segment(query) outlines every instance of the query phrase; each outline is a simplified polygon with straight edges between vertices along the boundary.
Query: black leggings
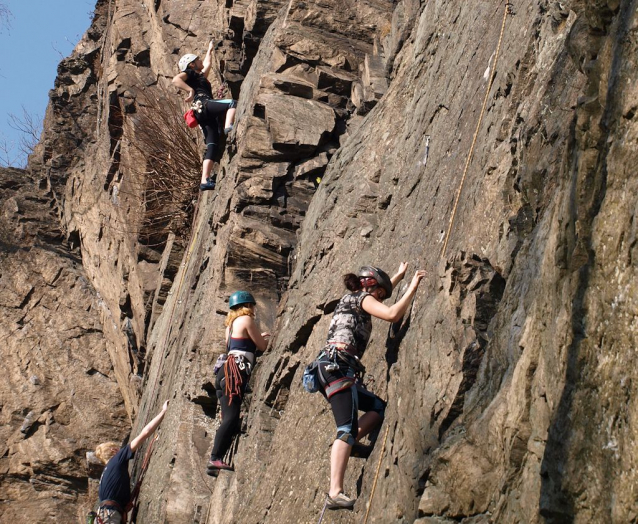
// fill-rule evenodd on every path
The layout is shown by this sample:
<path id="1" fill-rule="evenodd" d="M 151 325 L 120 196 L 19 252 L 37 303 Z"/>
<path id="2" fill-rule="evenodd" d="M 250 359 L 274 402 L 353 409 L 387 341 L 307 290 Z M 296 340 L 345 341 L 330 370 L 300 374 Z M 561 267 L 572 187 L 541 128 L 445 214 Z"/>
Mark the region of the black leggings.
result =
<path id="1" fill-rule="evenodd" d="M 226 111 L 236 106 L 236 102 L 230 99 L 218 100 L 210 99 L 202 105 L 202 113 L 196 113 L 198 122 L 203 132 L 206 145 L 206 152 L 204 158 L 206 160 L 213 160 L 215 155 L 217 144 L 219 140 L 219 124 L 218 117 L 226 113 Z"/>
<path id="2" fill-rule="evenodd" d="M 239 425 L 241 406 L 248 380 L 248 376 L 245 371 L 241 371 L 242 380 L 240 396 L 233 396 L 229 406 L 229 400 L 225 393 L 225 384 L 224 367 L 218 371 L 216 378 L 216 392 L 221 408 L 222 421 L 216 433 L 213 448 L 211 455 L 211 460 L 222 459 L 230 447 L 233 438 L 240 428 Z"/>
<path id="3" fill-rule="evenodd" d="M 331 406 L 337 427 L 337 440 L 341 440 L 350 445 L 354 445 L 358 432 L 358 411 L 362 411 L 367 412 L 372 411 L 376 412 L 383 418 L 386 405 L 384 401 L 369 391 L 358 385 L 353 385 L 348 388 L 333 394 L 328 400 Z"/>

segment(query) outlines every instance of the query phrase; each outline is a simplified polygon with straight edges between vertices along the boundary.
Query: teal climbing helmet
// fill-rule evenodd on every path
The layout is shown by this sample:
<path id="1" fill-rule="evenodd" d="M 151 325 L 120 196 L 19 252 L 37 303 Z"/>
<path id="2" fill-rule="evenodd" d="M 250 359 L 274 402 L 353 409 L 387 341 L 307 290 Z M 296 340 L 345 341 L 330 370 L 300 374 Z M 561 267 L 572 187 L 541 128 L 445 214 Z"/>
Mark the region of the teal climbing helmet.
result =
<path id="1" fill-rule="evenodd" d="M 255 299 L 252 294 L 246 291 L 237 291 L 231 295 L 229 299 L 229 308 L 232 309 L 238 306 L 246 304 L 256 304 Z"/>

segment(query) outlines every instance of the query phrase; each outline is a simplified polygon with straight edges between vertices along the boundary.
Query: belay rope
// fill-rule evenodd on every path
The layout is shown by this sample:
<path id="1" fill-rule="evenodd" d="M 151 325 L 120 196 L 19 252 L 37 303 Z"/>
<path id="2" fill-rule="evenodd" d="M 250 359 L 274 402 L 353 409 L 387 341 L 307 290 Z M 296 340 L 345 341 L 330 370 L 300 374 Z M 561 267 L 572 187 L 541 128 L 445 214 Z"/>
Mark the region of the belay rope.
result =
<path id="1" fill-rule="evenodd" d="M 124 511 L 128 512 L 135 508 L 143 480 L 149 465 L 154 443 L 159 439 L 159 431 L 153 438 L 149 444 L 142 463 L 142 467 L 136 483 L 131 496 L 131 500 Z"/>
<path id="2" fill-rule="evenodd" d="M 369 501 L 364 519 L 363 524 L 367 524 L 368 518 L 372 504 L 373 498 L 375 492 L 381 465 L 384 452 L 389 431 L 389 426 L 386 426 L 386 430 L 385 433 L 382 447 L 376 471 Z"/>
<path id="3" fill-rule="evenodd" d="M 507 16 L 511 11 L 512 4 L 509 0 L 505 0 L 505 6 L 500 34 L 496 50 L 490 78 L 488 82 L 483 103 L 470 149 L 458 189 L 456 195 L 443 247 L 441 251 L 441 258 L 444 257 L 455 218 L 458 204 L 470 162 L 472 158 L 476 142 L 489 96 L 496 72 L 496 67 L 500 52 Z"/>
<path id="4" fill-rule="evenodd" d="M 500 33 L 492 67 L 490 78 L 488 82 L 482 107 L 468 156 L 465 165 L 463 173 L 456 195 L 443 247 L 441 251 L 441 259 L 445 256 L 450 234 L 453 226 L 459 200 L 477 139 L 490 91 L 494 81 L 497 63 L 500 52 L 505 26 L 508 14 L 511 14 L 511 8 L 512 4 L 509 0 L 505 0 L 505 6 Z M 370 498 L 364 519 L 362 524 L 367 524 L 368 519 L 371 508 L 380 470 L 383 454 L 385 450 L 386 442 L 389 431 L 389 425 L 385 433 L 383 444 L 371 491 Z"/>
<path id="5" fill-rule="evenodd" d="M 195 205 L 195 210 L 193 218 L 193 228 L 181 275 L 178 284 L 171 307 L 166 333 L 163 340 L 162 346 L 165 347 L 172 332 L 172 325 L 176 305 L 180 302 L 179 298 L 184 281 L 186 272 L 194 249 L 199 232 L 197 227 L 197 223 L 199 208 L 199 197 Z M 154 442 L 160 437 L 158 432 L 151 441 L 149 445 L 144 458 L 139 476 L 132 494 L 131 501 L 127 507 L 126 512 L 134 510 L 137 504 L 137 500 L 143 479 L 149 464 Z M 152 393 L 149 398 L 155 398 L 155 394 L 162 366 L 158 366 L 157 373 L 153 384 Z"/>

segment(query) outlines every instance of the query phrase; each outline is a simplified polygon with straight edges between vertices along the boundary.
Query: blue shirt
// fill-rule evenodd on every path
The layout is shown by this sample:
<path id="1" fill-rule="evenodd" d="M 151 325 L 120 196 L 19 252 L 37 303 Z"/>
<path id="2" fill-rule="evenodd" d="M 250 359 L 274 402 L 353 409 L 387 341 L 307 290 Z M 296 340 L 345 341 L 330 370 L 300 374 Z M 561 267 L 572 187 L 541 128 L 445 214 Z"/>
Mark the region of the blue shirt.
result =
<path id="1" fill-rule="evenodd" d="M 128 463 L 134 456 L 135 452 L 131 450 L 130 443 L 119 450 L 116 455 L 109 460 L 101 476 L 99 487 L 99 501 L 112 500 L 118 503 L 124 509 L 129 502 L 131 497 L 130 478 L 128 467 Z"/>

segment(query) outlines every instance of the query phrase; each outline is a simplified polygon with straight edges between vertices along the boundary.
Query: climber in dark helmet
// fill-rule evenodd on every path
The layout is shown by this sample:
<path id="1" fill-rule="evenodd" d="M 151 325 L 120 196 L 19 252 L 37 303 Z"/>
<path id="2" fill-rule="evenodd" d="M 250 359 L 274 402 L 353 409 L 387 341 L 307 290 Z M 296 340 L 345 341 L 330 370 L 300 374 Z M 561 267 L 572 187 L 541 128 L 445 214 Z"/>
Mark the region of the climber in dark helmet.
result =
<path id="1" fill-rule="evenodd" d="M 240 411 L 243 398 L 255 361 L 257 352 L 261 353 L 266 350 L 269 333 L 260 331 L 254 318 L 256 302 L 252 294 L 245 291 L 237 291 L 230 296 L 229 301 L 230 310 L 225 321 L 227 353 L 222 356 L 215 367 L 217 396 L 220 402 L 222 420 L 214 439 L 214 443 L 207 469 L 208 474 L 215 475 L 220 469 L 231 469 L 231 466 L 223 462 L 223 458 L 230 446 L 233 438 L 239 428 Z"/>
<path id="2" fill-rule="evenodd" d="M 168 401 L 166 401 L 160 413 L 144 427 L 140 434 L 124 447 L 120 448 L 118 444 L 114 442 L 103 443 L 98 446 L 95 454 L 106 466 L 100 479 L 98 494 L 99 494 L 99 509 L 97 515 L 97 522 L 101 524 L 116 524 L 125 523 L 131 497 L 130 475 L 128 469 L 128 462 L 133 459 L 136 452 L 160 424 L 168 408 Z"/>
<path id="3" fill-rule="evenodd" d="M 203 61 L 195 54 L 186 54 L 181 57 L 178 64 L 180 73 L 173 78 L 172 83 L 180 89 L 188 93 L 185 101 L 192 104 L 192 108 L 203 133 L 206 146 L 206 152 L 204 157 L 200 190 L 210 190 L 215 188 L 215 181 L 213 176 L 211 175 L 217 146 L 219 141 L 219 125 L 218 118 L 225 114 L 224 134 L 229 134 L 234 126 L 236 101 L 231 99 L 214 100 L 211 85 L 207 78 L 212 65 L 213 42 L 211 41 Z"/>
<path id="4" fill-rule="evenodd" d="M 355 450 L 364 448 L 358 441 L 382 423 L 386 404 L 380 398 L 364 388 L 360 380 L 365 370 L 359 359 L 363 355 L 371 335 L 373 317 L 390 322 L 395 322 L 402 319 L 426 271 L 418 270 L 402 298 L 390 307 L 381 303 L 391 296 L 393 288 L 405 275 L 407 264 L 401 263 L 398 272 L 391 278 L 378 267 L 363 266 L 356 275 L 351 273 L 344 276 L 344 284 L 350 292 L 342 297 L 336 307 L 328 331 L 327 343 L 318 358 L 323 393 L 330 404 L 337 427 L 337 435 L 332 447 L 330 483 L 326 507 L 330 509 L 351 508 L 356 500 L 349 497 L 343 491 L 344 476 L 349 458 Z M 358 411 L 365 411 L 362 416 L 358 419 Z"/>

